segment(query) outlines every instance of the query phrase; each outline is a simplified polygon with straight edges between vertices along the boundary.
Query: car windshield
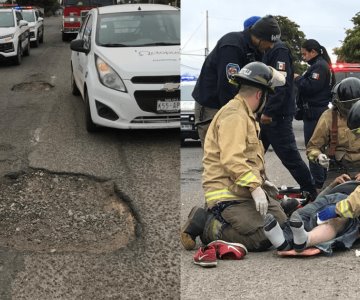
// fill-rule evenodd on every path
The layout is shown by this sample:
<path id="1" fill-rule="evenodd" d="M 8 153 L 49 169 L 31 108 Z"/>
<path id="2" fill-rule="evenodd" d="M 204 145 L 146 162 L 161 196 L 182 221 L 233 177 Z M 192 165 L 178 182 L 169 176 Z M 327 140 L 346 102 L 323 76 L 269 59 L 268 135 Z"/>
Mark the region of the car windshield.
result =
<path id="1" fill-rule="evenodd" d="M 146 46 L 169 45 L 180 45 L 180 13 L 177 11 L 156 11 L 144 12 L 140 11 L 121 13 L 115 13 L 100 15 L 97 26 L 96 43 L 101 46 L 108 47 L 139 47 Z"/>
<path id="2" fill-rule="evenodd" d="M 0 10 L 0 27 L 15 27 L 14 20 L 13 12 L 1 12 Z"/>
<path id="3" fill-rule="evenodd" d="M 62 2 L 64 7 L 65 6 L 99 6 L 116 4 L 117 3 L 113 1 L 115 0 L 63 0 Z"/>
<path id="4" fill-rule="evenodd" d="M 24 20 L 26 20 L 28 22 L 35 22 L 35 15 L 33 11 L 22 11 L 22 13 Z"/>
<path id="5" fill-rule="evenodd" d="M 181 101 L 194 101 L 193 96 L 192 98 L 192 93 L 194 89 L 194 85 L 183 85 L 182 83 L 181 88 Z"/>

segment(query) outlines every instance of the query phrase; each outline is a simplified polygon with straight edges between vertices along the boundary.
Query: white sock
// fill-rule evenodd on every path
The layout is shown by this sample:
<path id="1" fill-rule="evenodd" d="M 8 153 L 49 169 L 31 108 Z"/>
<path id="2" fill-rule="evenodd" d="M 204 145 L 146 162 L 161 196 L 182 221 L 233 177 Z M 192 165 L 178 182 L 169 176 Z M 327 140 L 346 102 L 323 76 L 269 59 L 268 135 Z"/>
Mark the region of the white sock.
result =
<path id="1" fill-rule="evenodd" d="M 294 248 L 297 252 L 301 252 L 302 251 L 306 248 L 308 240 L 308 234 L 306 230 L 304 229 L 304 225 L 300 215 L 299 215 L 297 211 L 296 211 L 291 215 L 290 220 L 290 227 L 292 231 L 293 235 L 294 244 Z"/>
<path id="2" fill-rule="evenodd" d="M 285 240 L 283 232 L 279 224 L 272 214 L 268 214 L 265 216 L 264 227 L 264 231 L 266 236 L 277 250 L 281 251 L 284 250 L 289 250 L 290 246 L 286 240 Z"/>

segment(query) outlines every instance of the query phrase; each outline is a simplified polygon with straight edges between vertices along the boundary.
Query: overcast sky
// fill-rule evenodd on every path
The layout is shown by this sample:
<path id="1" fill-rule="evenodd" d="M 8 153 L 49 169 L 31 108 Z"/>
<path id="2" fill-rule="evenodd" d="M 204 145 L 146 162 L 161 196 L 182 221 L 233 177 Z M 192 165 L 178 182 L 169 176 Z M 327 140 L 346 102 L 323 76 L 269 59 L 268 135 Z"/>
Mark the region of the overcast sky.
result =
<path id="1" fill-rule="evenodd" d="M 182 73 L 198 74 L 203 62 L 206 37 L 206 9 L 208 13 L 209 39 L 209 49 L 212 50 L 219 38 L 228 32 L 243 30 L 243 21 L 247 18 L 254 15 L 263 16 L 268 14 L 285 16 L 300 26 L 300 30 L 303 31 L 307 39 L 313 38 L 326 48 L 333 61 L 337 59 L 332 53 L 332 49 L 340 46 L 345 37 L 345 30 L 353 28 L 353 24 L 351 20 L 360 9 L 360 0 L 181 0 L 181 54 Z"/>

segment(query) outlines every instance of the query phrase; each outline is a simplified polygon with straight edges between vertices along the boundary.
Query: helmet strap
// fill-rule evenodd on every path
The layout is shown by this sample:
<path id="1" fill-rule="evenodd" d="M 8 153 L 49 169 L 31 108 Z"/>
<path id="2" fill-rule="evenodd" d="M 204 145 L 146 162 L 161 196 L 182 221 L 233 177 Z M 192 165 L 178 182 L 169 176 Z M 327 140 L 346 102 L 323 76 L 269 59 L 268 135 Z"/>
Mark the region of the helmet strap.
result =
<path id="1" fill-rule="evenodd" d="M 268 95 L 268 91 L 265 89 L 261 89 L 262 95 L 260 99 L 260 102 L 258 107 L 254 113 L 259 114 L 261 114 L 264 109 Z"/>

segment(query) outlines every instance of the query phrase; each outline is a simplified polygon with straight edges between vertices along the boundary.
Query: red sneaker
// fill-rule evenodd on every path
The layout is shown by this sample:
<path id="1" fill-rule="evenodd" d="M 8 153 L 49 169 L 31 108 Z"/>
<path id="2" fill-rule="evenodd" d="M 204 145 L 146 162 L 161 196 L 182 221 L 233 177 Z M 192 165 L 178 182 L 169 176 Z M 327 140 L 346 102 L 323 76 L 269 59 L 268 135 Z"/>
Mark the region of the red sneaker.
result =
<path id="1" fill-rule="evenodd" d="M 208 244 L 208 247 L 211 246 L 215 247 L 217 255 L 218 258 L 223 259 L 228 259 L 239 260 L 243 258 L 248 252 L 246 248 L 243 244 L 226 242 L 221 240 L 216 240 Z"/>
<path id="2" fill-rule="evenodd" d="M 198 249 L 194 256 L 193 261 L 194 263 L 203 267 L 216 267 L 217 263 L 216 251 L 215 247 L 211 246 L 206 246 Z"/>

